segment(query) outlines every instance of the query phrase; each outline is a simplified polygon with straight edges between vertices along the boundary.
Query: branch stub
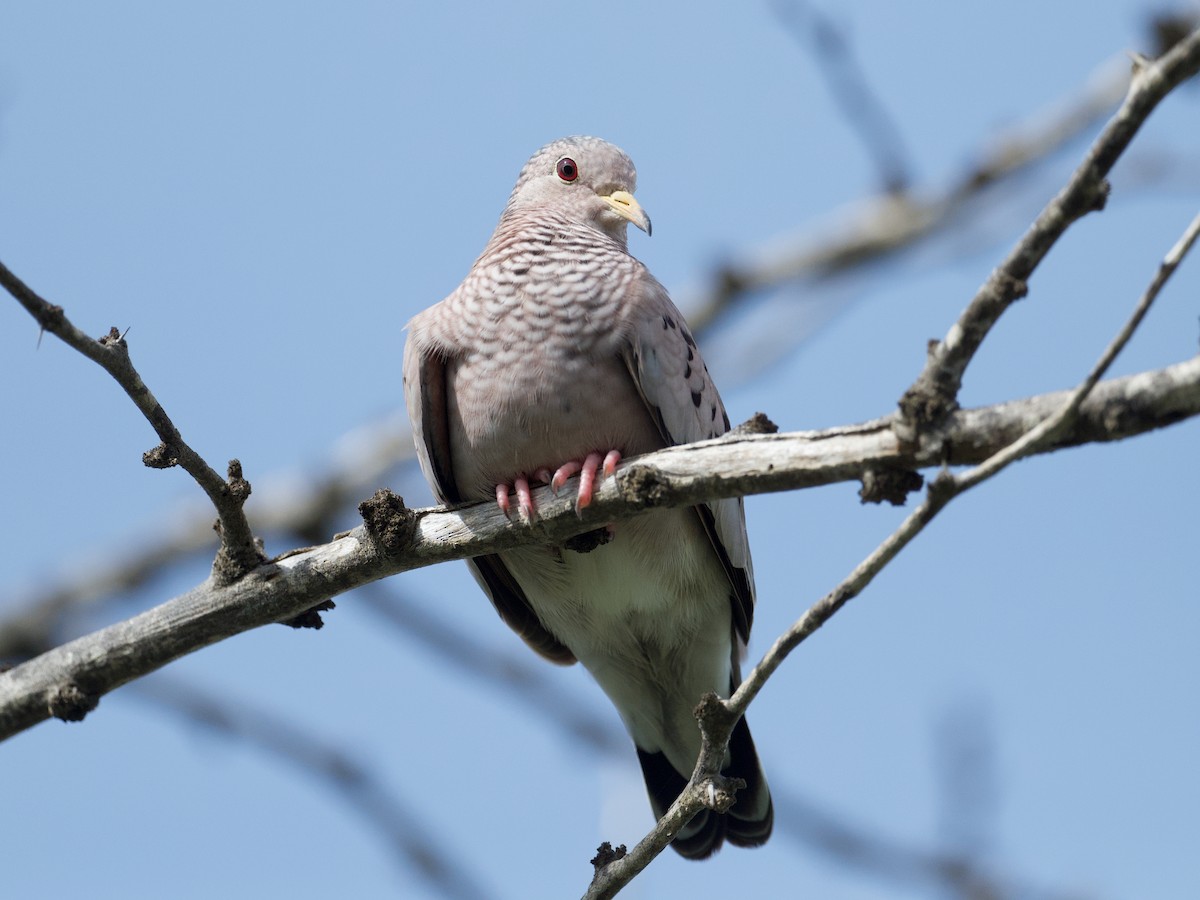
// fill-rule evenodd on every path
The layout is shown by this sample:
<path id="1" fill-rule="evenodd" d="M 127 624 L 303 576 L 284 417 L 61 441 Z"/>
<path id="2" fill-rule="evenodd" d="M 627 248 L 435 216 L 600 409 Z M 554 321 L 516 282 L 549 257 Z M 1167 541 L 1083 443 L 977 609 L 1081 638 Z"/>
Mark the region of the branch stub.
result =
<path id="1" fill-rule="evenodd" d="M 72 722 L 82 721 L 88 713 L 97 708 L 100 700 L 99 696 L 86 692 L 75 680 L 70 680 L 50 691 L 47 697 L 47 705 L 50 715 L 63 721 Z"/>
<path id="2" fill-rule="evenodd" d="M 403 551 L 410 545 L 417 521 L 415 513 L 405 506 L 403 498 L 385 488 L 377 490 L 371 499 L 361 502 L 358 507 L 368 533 L 390 554 L 397 554 Z"/>

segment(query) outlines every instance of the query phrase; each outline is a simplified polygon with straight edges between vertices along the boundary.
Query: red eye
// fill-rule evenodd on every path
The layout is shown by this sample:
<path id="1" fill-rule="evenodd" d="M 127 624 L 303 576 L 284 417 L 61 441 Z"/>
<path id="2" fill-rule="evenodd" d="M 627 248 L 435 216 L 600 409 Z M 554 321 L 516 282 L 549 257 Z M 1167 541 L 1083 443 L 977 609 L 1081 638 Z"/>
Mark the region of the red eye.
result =
<path id="1" fill-rule="evenodd" d="M 568 157 L 564 157 L 559 159 L 556 165 L 556 171 L 559 178 L 565 182 L 574 182 L 578 177 L 579 173 L 578 168 L 574 160 Z"/>

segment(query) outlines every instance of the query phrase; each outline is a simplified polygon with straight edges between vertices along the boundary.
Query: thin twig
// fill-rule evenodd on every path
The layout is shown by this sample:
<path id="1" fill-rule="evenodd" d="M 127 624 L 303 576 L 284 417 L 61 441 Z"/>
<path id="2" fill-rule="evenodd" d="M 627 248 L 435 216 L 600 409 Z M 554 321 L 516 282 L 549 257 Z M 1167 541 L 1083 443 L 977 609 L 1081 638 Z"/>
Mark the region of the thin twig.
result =
<path id="1" fill-rule="evenodd" d="M 144 463 L 154 469 L 180 465 L 206 493 L 216 510 L 220 524 L 221 545 L 213 565 L 213 578 L 225 582 L 235 580 L 260 563 L 262 558 L 243 510 L 243 505 L 250 492 L 250 484 L 242 477 L 240 461 L 230 460 L 228 481 L 210 467 L 205 460 L 184 441 L 179 431 L 132 364 L 124 336 L 115 327 L 99 339 L 91 339 L 69 320 L 61 307 L 53 305 L 40 296 L 0 262 L 0 283 L 34 318 L 44 332 L 49 332 L 105 369 L 124 390 L 154 429 L 161 441 L 160 445 L 142 456 Z"/>
<path id="2" fill-rule="evenodd" d="M 170 565 L 200 554 L 212 554 L 214 547 L 211 508 L 196 498 L 173 507 L 154 528 L 121 539 L 118 546 L 89 558 L 86 570 L 76 573 L 71 565 L 60 567 L 58 578 L 43 578 L 27 592 L 14 592 L 0 601 L 0 608 L 15 611 L 0 619 L 0 661 L 27 659 L 72 636 L 72 616 L 86 610 L 95 617 L 100 601 L 119 600 L 161 575 Z M 305 543 L 320 543 L 337 531 L 354 505 L 381 484 L 391 483 L 393 473 L 415 458 L 415 448 L 406 415 L 385 417 L 354 429 L 340 439 L 322 470 L 316 474 L 277 472 L 274 476 L 256 480 L 255 501 L 246 511 L 253 532 L 286 541 L 297 536 Z"/>
<path id="3" fill-rule="evenodd" d="M 1195 242 L 1200 231 L 1200 216 L 1198 214 L 1161 263 L 1152 281 L 1143 294 L 1132 315 L 1105 350 L 1090 373 L 1056 414 L 1046 419 L 1004 450 L 995 454 L 981 465 L 954 477 L 955 493 L 964 491 L 985 480 L 1012 463 L 1039 450 L 1059 437 L 1077 419 L 1080 407 L 1132 336 L 1164 286 Z"/>
<path id="4" fill-rule="evenodd" d="M 1195 218 L 1164 260 L 1131 315 L 1083 381 L 1053 413 L 1012 443 L 969 470 L 955 476 L 945 469 L 929 486 L 923 502 L 832 591 L 819 600 L 779 637 L 727 701 L 709 693 L 696 709 L 702 735 L 702 749 L 690 782 L 657 825 L 626 855 L 598 868 L 584 900 L 602 900 L 614 895 L 667 847 L 675 834 L 703 808 L 713 808 L 713 794 L 726 790 L 720 772 L 727 749 L 730 732 L 779 666 L 798 646 L 869 585 L 880 572 L 956 497 L 995 475 L 1014 462 L 1053 444 L 1076 421 L 1083 403 L 1136 330 L 1151 305 L 1200 233 L 1200 215 Z"/>

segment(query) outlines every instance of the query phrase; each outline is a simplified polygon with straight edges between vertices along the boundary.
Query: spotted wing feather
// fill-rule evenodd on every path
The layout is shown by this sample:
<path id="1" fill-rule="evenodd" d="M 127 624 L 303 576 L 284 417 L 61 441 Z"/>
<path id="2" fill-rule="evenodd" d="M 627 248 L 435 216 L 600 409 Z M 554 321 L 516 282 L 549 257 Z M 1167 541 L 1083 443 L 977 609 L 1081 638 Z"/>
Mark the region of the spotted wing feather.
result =
<path id="1" fill-rule="evenodd" d="M 687 325 L 662 286 L 646 272 L 633 288 L 644 293 L 636 308 L 640 311 L 631 323 L 632 331 L 625 362 L 668 447 L 721 436 L 731 427 L 722 402 Z M 751 557 L 745 525 L 744 506 L 741 497 L 702 504 L 697 509 L 710 540 L 729 578 L 734 626 L 742 643 L 747 642 L 752 623 L 755 595 Z"/>

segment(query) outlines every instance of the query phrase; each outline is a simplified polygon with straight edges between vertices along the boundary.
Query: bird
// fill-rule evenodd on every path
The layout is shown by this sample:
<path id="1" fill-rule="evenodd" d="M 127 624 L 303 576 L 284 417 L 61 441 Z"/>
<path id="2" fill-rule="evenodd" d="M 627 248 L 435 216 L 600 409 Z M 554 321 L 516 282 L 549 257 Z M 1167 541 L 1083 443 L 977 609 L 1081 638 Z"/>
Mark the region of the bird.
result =
<path id="1" fill-rule="evenodd" d="M 556 495 L 577 474 L 576 510 L 589 506 L 597 487 L 626 458 L 670 446 L 719 436 L 729 430 L 730 421 L 686 322 L 664 288 L 626 248 L 629 223 L 651 235 L 651 220 L 635 198 L 636 168 L 622 149 L 598 137 L 574 136 L 547 143 L 525 162 L 491 238 L 457 289 L 409 321 L 403 366 L 404 391 L 421 467 L 439 503 L 495 502 L 509 519 L 537 520 L 533 488 L 546 483 Z M 581 663 L 613 702 L 636 748 L 653 813 L 660 819 L 686 786 L 702 745 L 694 708 L 708 691 L 727 698 L 741 682 L 740 663 L 752 624 L 755 590 L 742 500 L 736 497 L 681 509 L 658 509 L 560 546 L 525 546 L 467 560 L 473 574 L 501 617 L 533 650 L 557 664 Z M 704 859 L 728 842 L 746 848 L 764 844 L 772 830 L 774 804 L 744 717 L 734 728 L 722 773 L 747 782 L 726 814 L 704 809 L 677 833 L 672 845 L 685 858 Z"/>

